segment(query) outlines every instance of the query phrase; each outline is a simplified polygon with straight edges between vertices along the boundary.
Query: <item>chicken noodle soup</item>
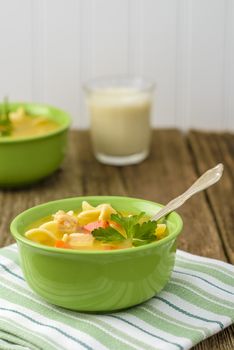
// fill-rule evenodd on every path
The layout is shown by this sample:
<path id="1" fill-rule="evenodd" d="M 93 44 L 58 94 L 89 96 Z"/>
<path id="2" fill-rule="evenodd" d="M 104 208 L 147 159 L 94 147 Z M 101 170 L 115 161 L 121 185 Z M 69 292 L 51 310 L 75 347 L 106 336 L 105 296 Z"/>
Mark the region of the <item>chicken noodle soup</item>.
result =
<path id="1" fill-rule="evenodd" d="M 36 222 L 25 232 L 25 236 L 29 239 L 33 241 L 41 244 L 59 248 L 75 249 L 82 250 L 109 250 L 129 248 L 147 244 L 160 239 L 167 235 L 167 228 L 165 223 L 158 223 L 154 221 L 150 221 L 148 217 L 143 212 L 136 214 L 122 212 L 118 212 L 109 204 L 104 203 L 94 207 L 87 202 L 82 201 L 82 211 L 70 211 L 66 212 L 61 209 L 51 216 L 42 219 Z"/>
<path id="2" fill-rule="evenodd" d="M 45 134 L 58 128 L 59 124 L 45 116 L 33 115 L 28 114 L 23 107 L 19 107 L 16 111 L 9 112 L 5 119 L 2 113 L 0 116 L 0 137 L 7 136 L 14 138 L 18 138 L 35 136 Z"/>

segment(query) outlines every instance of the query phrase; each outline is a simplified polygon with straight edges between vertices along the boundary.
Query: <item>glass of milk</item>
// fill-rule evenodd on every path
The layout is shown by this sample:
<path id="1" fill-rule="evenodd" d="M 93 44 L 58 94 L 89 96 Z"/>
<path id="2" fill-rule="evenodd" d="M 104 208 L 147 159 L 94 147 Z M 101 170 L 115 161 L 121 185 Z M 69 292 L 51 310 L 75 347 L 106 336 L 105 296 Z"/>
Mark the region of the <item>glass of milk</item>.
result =
<path id="1" fill-rule="evenodd" d="M 141 78 L 116 78 L 101 78 L 88 82 L 85 86 L 87 107 L 91 123 L 91 137 L 95 156 L 101 163 L 120 166 L 139 163 L 147 157 L 149 153 L 151 137 L 151 131 L 150 118 L 152 106 L 152 97 L 154 88 L 154 84 Z"/>

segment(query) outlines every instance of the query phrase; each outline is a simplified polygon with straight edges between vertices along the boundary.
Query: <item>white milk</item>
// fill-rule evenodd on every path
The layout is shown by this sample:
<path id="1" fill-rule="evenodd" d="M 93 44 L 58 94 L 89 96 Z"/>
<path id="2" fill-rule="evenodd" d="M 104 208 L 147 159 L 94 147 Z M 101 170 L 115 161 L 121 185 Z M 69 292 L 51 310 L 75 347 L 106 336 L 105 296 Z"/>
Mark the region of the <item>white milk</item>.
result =
<path id="1" fill-rule="evenodd" d="M 94 149 L 96 156 L 101 155 L 113 157 L 126 157 L 139 154 L 142 154 L 142 159 L 146 157 L 149 151 L 151 135 L 150 120 L 150 115 L 152 102 L 151 93 L 138 91 L 133 88 L 113 88 L 104 90 L 94 91 L 88 95 L 87 102 L 91 120 L 91 135 Z"/>

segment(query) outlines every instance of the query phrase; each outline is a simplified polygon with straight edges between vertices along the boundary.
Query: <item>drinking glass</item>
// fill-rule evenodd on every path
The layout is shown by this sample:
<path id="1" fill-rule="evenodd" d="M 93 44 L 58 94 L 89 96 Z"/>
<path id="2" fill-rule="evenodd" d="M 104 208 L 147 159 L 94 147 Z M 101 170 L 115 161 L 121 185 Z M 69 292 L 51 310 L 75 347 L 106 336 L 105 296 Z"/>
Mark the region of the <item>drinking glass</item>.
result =
<path id="1" fill-rule="evenodd" d="M 91 124 L 91 138 L 95 156 L 101 163 L 120 166 L 139 163 L 145 159 L 149 153 L 151 137 L 151 126 L 150 119 L 151 115 L 154 85 L 153 83 L 141 78 L 117 77 L 109 77 L 107 78 L 100 78 L 90 81 L 85 85 L 86 101 Z"/>

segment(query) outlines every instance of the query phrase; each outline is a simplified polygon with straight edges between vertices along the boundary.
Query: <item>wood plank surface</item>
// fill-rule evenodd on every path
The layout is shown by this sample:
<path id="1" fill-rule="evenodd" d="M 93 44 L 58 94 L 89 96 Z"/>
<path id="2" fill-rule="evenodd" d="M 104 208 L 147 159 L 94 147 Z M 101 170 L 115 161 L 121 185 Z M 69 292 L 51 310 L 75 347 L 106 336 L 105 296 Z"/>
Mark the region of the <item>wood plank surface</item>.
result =
<path id="1" fill-rule="evenodd" d="M 69 151 L 63 166 L 55 174 L 35 185 L 24 189 L 12 190 L 0 190 L 1 217 L 0 222 L 0 247 L 14 242 L 9 233 L 9 225 L 12 219 L 20 212 L 34 205 L 61 198 L 83 195 L 122 195 L 142 198 L 166 204 L 165 203 L 188 188 L 200 173 L 219 162 L 225 162 L 225 171 L 223 180 L 205 193 L 200 193 L 186 203 L 178 212 L 182 215 L 184 223 L 184 229 L 179 239 L 178 247 L 189 252 L 226 261 L 233 261 L 233 216 L 234 136 L 230 134 L 208 134 L 197 132 L 190 132 L 188 137 L 177 130 L 156 130 L 153 134 L 152 148 L 149 158 L 138 165 L 123 167 L 116 167 L 99 164 L 95 159 L 87 132 L 71 131 Z M 234 349 L 234 327 L 232 326 L 195 346 L 193 350 L 229 350 Z"/>
<path id="2" fill-rule="evenodd" d="M 188 140 L 194 157 L 195 165 L 199 173 L 203 173 L 207 167 L 211 167 L 220 162 L 224 163 L 224 173 L 220 182 L 213 187 L 207 190 L 207 197 L 214 215 L 221 238 L 229 261 L 234 263 L 234 182 L 234 137 L 230 134 L 204 133 L 192 131 L 189 135 Z"/>
<path id="3" fill-rule="evenodd" d="M 126 187 L 126 191 L 130 196 L 143 198 L 164 204 L 184 191 L 195 181 L 197 175 L 193 165 L 193 161 L 189 154 L 187 147 L 186 141 L 182 134 L 176 130 L 157 130 L 154 134 L 151 155 L 145 162 L 135 166 L 124 167 L 120 170 Z M 178 212 L 182 215 L 184 223 L 184 229 L 182 234 L 179 239 L 179 248 L 195 254 L 226 260 L 222 245 L 211 211 L 205 198 L 204 193 L 200 193 L 188 201 Z"/>

